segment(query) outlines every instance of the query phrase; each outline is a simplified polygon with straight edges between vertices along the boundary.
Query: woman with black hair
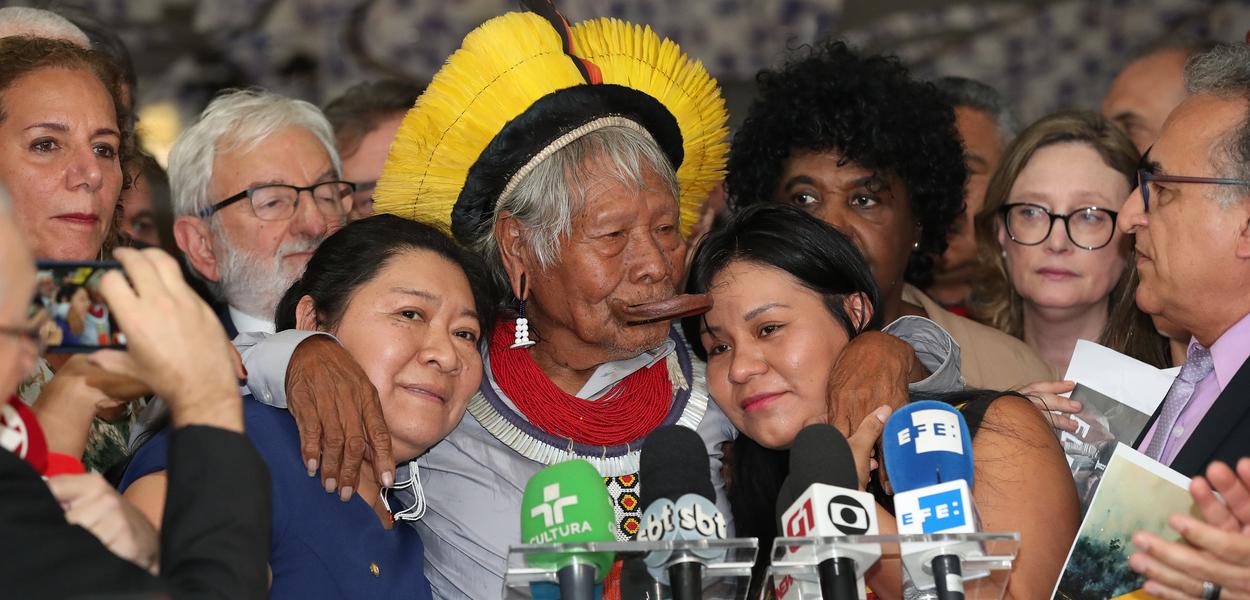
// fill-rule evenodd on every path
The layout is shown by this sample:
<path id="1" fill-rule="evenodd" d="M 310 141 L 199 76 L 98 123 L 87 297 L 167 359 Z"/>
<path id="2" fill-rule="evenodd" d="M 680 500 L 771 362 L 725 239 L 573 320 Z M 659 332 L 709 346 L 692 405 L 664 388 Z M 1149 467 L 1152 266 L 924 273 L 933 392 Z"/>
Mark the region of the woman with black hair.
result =
<path id="1" fill-rule="evenodd" d="M 331 333 L 355 360 L 376 389 L 386 427 L 390 432 L 391 451 L 397 461 L 411 462 L 445 437 L 462 419 L 469 399 L 477 390 L 483 371 L 480 349 L 493 321 L 492 285 L 481 262 L 431 226 L 390 215 L 380 215 L 351 223 L 325 240 L 311 258 L 302 277 L 282 296 L 275 319 L 278 330 L 299 329 Z M 415 527 L 395 527 L 395 520 L 420 518 L 422 498 L 419 478 L 395 486 L 416 495 L 417 503 L 393 510 L 383 490 L 392 482 L 375 480 L 372 464 L 361 469 L 359 489 L 343 488 L 339 494 L 327 494 L 313 468 L 302 463 L 296 422 L 288 411 L 261 404 L 249 395 L 244 400 L 245 431 L 268 465 L 272 477 L 271 598 L 341 597 L 364 598 L 431 598 L 431 588 L 423 570 L 424 548 Z M 155 436 L 137 451 L 121 484 L 125 495 L 159 527 L 165 497 L 166 433 Z"/>
<path id="2" fill-rule="evenodd" d="M 776 532 L 772 517 L 786 466 L 784 452 L 805 425 L 828 421 L 827 412 L 832 380 L 845 346 L 856 336 L 879 328 L 878 296 L 872 273 L 849 238 L 807 213 L 784 206 L 763 205 L 739 211 L 723 228 L 708 235 L 698 248 L 690 268 L 687 292 L 712 294 L 713 308 L 705 316 L 686 318 L 682 325 L 697 354 L 706 357 L 708 391 L 741 434 L 733 445 L 729 493 L 739 536 L 760 536 L 763 549 Z M 1037 598 L 1051 592 L 1078 526 L 1078 499 L 1062 451 L 1042 416 L 1020 395 L 971 391 L 943 397 L 963 410 L 973 430 L 974 496 L 984 531 L 1019 531 L 1023 542 L 1008 587 L 1008 598 Z M 868 416 L 855 432 L 843 430 L 851 438 L 862 483 L 869 482 L 869 453 L 890 410 L 883 406 Z M 886 559 L 868 573 L 868 583 L 881 598 L 899 598 L 899 563 Z M 894 518 L 878 505 L 882 534 L 894 533 Z"/>
<path id="3" fill-rule="evenodd" d="M 738 210 L 759 202 L 776 201 L 797 206 L 827 222 L 848 236 L 865 256 L 881 294 L 878 309 L 885 324 L 903 315 L 926 316 L 947 329 L 962 349 L 962 373 L 970 385 L 1003 389 L 1054 377 L 1050 367 L 1025 344 L 998 331 L 946 311 L 919 290 L 932 281 L 934 262 L 944 252 L 950 227 L 962 211 L 966 168 L 952 110 L 933 85 L 913 80 L 896 57 L 859 54 L 840 42 L 826 42 L 797 54 L 780 69 L 762 71 L 758 77 L 759 94 L 733 141 L 726 182 L 731 209 Z"/>

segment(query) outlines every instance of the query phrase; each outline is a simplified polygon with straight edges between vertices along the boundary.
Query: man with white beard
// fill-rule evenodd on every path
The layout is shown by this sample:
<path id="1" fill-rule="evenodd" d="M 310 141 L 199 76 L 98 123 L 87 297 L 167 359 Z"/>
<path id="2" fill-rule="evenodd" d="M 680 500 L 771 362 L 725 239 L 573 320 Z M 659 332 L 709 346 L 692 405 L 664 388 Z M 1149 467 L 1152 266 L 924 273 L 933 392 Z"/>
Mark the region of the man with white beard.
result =
<path id="1" fill-rule="evenodd" d="M 319 109 L 310 103 L 258 90 L 237 90 L 224 93 L 212 101 L 195 124 L 181 134 L 171 150 L 168 168 L 175 215 L 174 237 L 192 270 L 227 307 L 220 315 L 230 338 L 241 332 L 274 332 L 273 313 L 282 294 L 302 273 L 311 254 L 326 237 L 342 226 L 351 207 L 352 184 L 340 180 L 341 166 L 331 127 Z"/>

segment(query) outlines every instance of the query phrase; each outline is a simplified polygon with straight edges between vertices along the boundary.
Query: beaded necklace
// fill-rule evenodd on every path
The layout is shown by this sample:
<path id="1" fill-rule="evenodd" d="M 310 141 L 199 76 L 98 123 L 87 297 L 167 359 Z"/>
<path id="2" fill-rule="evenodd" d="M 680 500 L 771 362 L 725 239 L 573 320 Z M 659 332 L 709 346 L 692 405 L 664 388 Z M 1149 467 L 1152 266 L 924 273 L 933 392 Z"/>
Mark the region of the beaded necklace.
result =
<path id="1" fill-rule="evenodd" d="M 528 351 L 510 348 L 514 337 L 514 324 L 509 320 L 500 320 L 495 329 L 489 351 L 495 382 L 530 422 L 547 433 L 582 444 L 598 446 L 614 446 L 641 439 L 662 423 L 668 413 L 672 400 L 672 387 L 664 361 L 632 373 L 614 386 L 604 397 L 597 400 L 586 400 L 565 392 L 555 385 L 538 366 Z"/>

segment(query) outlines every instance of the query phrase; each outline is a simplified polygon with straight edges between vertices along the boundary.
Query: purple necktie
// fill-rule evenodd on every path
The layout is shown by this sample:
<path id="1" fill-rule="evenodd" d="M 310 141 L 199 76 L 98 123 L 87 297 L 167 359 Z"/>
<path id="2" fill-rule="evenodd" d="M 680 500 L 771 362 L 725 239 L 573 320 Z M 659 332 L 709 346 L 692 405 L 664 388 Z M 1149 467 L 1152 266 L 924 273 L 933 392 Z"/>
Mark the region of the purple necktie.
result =
<path id="1" fill-rule="evenodd" d="M 1166 443 L 1179 416 L 1193 395 L 1196 385 L 1213 370 L 1213 361 L 1209 350 L 1196 343 L 1189 350 L 1186 362 L 1164 399 L 1162 411 L 1158 420 L 1156 429 L 1146 451 L 1147 456 L 1160 462 Z"/>

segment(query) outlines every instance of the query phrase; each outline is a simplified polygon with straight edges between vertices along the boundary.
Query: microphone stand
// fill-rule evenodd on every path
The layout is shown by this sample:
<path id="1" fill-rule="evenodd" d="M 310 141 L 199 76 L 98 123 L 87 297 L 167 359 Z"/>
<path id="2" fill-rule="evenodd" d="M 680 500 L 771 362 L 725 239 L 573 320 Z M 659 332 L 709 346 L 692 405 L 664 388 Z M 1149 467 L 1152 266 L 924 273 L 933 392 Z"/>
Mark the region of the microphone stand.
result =
<path id="1" fill-rule="evenodd" d="M 817 566 L 821 595 L 824 600 L 857 600 L 859 592 L 857 582 L 855 561 L 849 557 L 837 557 L 823 560 Z"/>

